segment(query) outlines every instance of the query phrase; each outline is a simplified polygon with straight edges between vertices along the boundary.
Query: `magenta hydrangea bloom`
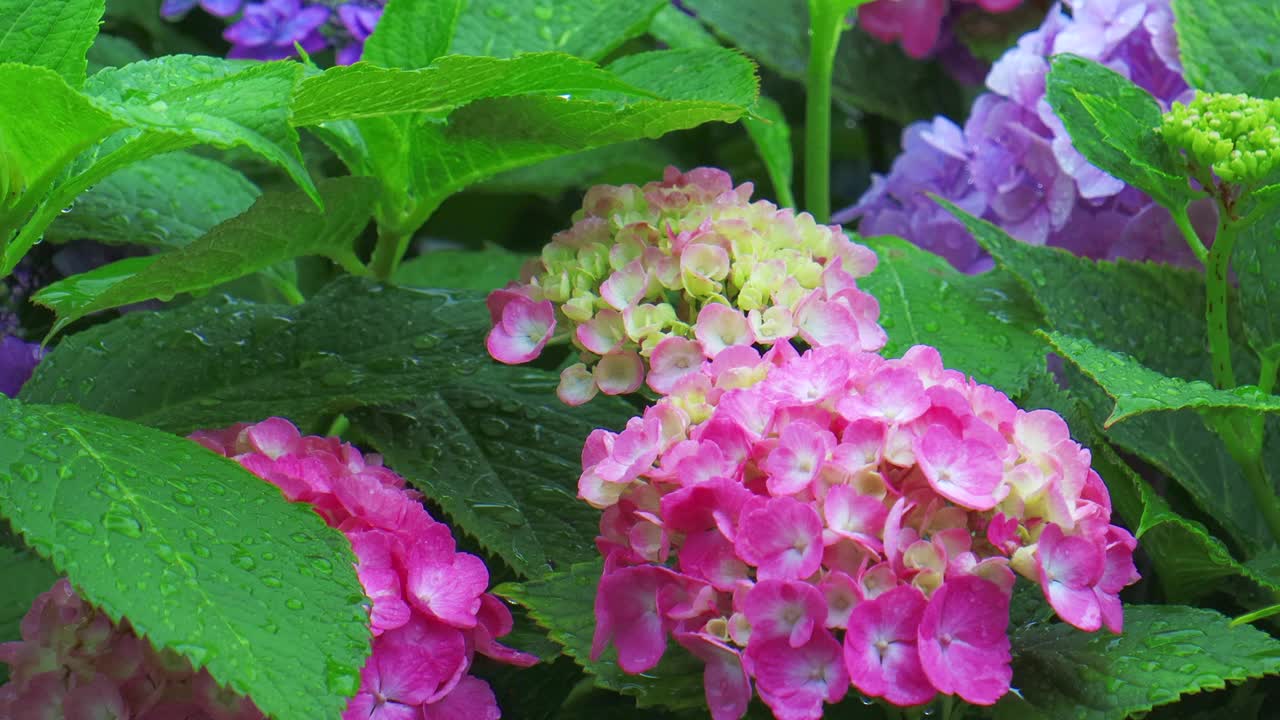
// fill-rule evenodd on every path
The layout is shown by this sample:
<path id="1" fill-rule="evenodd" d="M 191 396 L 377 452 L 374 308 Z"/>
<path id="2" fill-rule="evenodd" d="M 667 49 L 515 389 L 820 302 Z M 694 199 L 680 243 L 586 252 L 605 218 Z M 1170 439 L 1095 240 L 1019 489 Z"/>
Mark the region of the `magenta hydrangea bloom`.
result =
<path id="1" fill-rule="evenodd" d="M 865 235 L 896 234 L 948 259 L 957 269 L 978 273 L 991 265 L 964 226 L 927 196 L 932 192 L 1003 228 L 1014 237 L 1028 243 L 1062 247 L 1080 255 L 1104 259 L 1129 258 L 1191 265 L 1195 259 L 1168 213 L 1144 194 L 1093 166 L 1074 148 L 1067 132 L 1044 98 L 1050 55 L 1069 52 L 1100 62 L 1134 81 L 1166 107 L 1190 93 L 1178 59 L 1169 0 L 1073 0 L 1070 15 L 1056 4 L 1039 29 L 1025 35 L 993 65 L 985 80 L 989 92 L 979 96 L 963 129 L 943 117 L 909 126 L 903 133 L 903 151 L 887 176 L 878 176 L 856 205 L 834 215 L 838 222 L 860 219 L 859 231 Z M 1211 240 L 1217 217 L 1211 200 L 1192 205 L 1192 220 L 1202 239 Z"/>
<path id="2" fill-rule="evenodd" d="M 563 371 L 558 396 L 568 404 L 582 404 L 599 392 L 617 395 L 636 391 L 644 384 L 661 395 L 677 390 L 709 359 L 728 363 L 755 344 L 770 346 L 797 338 L 814 347 L 839 343 L 867 351 L 881 348 L 888 338 L 878 324 L 879 306 L 873 297 L 857 288 L 857 280 L 874 270 L 876 259 L 870 250 L 849 240 L 838 226 L 820 225 L 808 214 L 780 208 L 766 201 L 750 202 L 752 183 L 735 186 L 725 171 L 701 167 L 685 173 L 668 167 L 663 180 L 639 186 L 597 186 L 588 191 L 570 229 L 557 234 L 522 274 L 522 281 L 491 293 L 488 302 L 493 328 L 486 343 L 492 357 L 507 364 L 528 362 L 552 342 L 571 342 L 582 360 Z"/>
<path id="3" fill-rule="evenodd" d="M 502 715 L 486 682 L 468 674 L 475 652 L 507 664 L 530 666 L 538 659 L 496 642 L 512 630 L 512 617 L 505 603 L 486 591 L 489 577 L 481 559 L 457 550 L 450 528 L 429 517 L 416 492 L 406 489 L 402 478 L 382 465 L 378 455 L 366 455 L 334 438 L 304 437 L 286 420 L 274 418 L 255 424 L 194 433 L 191 438 L 212 451 L 234 458 L 245 468 L 279 488 L 289 501 L 309 503 L 329 525 L 342 531 L 352 543 L 358 577 L 370 601 L 373 652 L 361 672 L 361 686 L 343 714 L 344 720 L 414 720 L 464 717 L 494 720 Z M 65 579 L 35 602 L 23 622 L 22 641 L 0 645 L 0 661 L 11 665 L 11 681 L 0 689 L 0 717 L 13 717 L 8 708 L 47 707 L 66 712 L 48 717 L 166 720 L 179 717 L 206 720 L 260 720 L 265 717 L 248 700 L 218 687 L 204 670 L 197 674 L 186 660 L 170 652 L 157 652 L 134 634 L 127 621 L 116 624 L 80 599 Z M 113 709 L 114 715 L 75 714 L 78 706 Z"/>
<path id="4" fill-rule="evenodd" d="M 998 391 L 945 368 L 936 349 L 918 345 L 894 360 L 839 344 L 799 351 L 782 342 L 763 352 L 743 346 L 694 364 L 692 374 L 619 433 L 595 430 L 584 447 L 579 496 L 603 511 L 597 543 L 605 562 L 596 600 L 595 658 L 612 644 L 624 671 L 644 672 L 658 663 L 672 638 L 706 663 L 707 701 L 716 720 L 740 718 L 754 691 L 779 718 L 815 719 L 850 689 L 903 706 L 922 704 L 943 692 L 976 704 L 991 705 L 1010 688 L 1009 601 L 1019 575 L 1037 584 L 1061 619 L 1085 630 L 1122 629 L 1121 589 L 1137 580 L 1133 536 L 1111 522 L 1111 500 L 1086 451 L 1071 439 L 1065 421 L 1049 410 L 1022 411 Z"/>
<path id="5" fill-rule="evenodd" d="M 931 55 L 939 45 L 943 32 L 944 20 L 953 10 L 953 6 L 975 5 L 989 13 L 1003 13 L 1017 8 L 1024 0 L 953 0 L 905 0 L 878 0 L 858 7 L 857 19 L 860 26 L 873 36 L 885 42 L 899 41 L 902 47 L 909 56 L 919 59 Z"/>

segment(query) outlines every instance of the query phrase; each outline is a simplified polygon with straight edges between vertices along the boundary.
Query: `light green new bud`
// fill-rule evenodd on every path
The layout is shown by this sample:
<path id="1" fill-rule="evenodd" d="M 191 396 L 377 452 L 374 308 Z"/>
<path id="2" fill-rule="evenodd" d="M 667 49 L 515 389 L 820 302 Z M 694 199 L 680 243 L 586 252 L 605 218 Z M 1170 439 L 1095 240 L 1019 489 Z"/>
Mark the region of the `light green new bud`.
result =
<path id="1" fill-rule="evenodd" d="M 1164 116 L 1159 131 L 1171 147 L 1186 152 L 1190 160 L 1198 165 L 1210 168 L 1225 182 L 1248 184 L 1258 182 L 1271 173 L 1280 157 L 1280 130 L 1276 127 L 1280 117 L 1280 100 L 1255 98 L 1241 94 L 1199 93 L 1189 105 L 1175 104 Z"/>

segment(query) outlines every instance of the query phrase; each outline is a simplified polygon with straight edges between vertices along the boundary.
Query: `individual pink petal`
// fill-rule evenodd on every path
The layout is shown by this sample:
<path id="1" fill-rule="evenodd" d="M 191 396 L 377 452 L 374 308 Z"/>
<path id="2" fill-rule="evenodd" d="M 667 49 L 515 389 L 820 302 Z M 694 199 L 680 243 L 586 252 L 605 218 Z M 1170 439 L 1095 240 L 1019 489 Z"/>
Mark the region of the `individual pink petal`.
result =
<path id="1" fill-rule="evenodd" d="M 535 302 L 523 296 L 515 296 L 508 301 L 502 309 L 502 320 L 492 328 L 486 340 L 486 346 L 491 356 L 505 364 L 517 364 L 527 362 L 537 357 L 553 334 L 556 324 L 554 306 L 550 301 Z"/>
<path id="2" fill-rule="evenodd" d="M 67 692 L 63 705 L 64 720 L 129 720 L 131 716 L 116 682 L 104 675 L 98 675 L 88 682 L 80 681 Z M 20 711 L 17 716 L 22 717 Z"/>
<path id="3" fill-rule="evenodd" d="M 752 344 L 755 340 L 753 332 L 745 314 L 726 305 L 713 302 L 704 306 L 698 315 L 695 327 L 695 335 L 706 357 L 714 358 L 728 347 Z"/>
<path id="4" fill-rule="evenodd" d="M 600 285 L 600 295 L 614 310 L 621 311 L 634 306 L 644 299 L 650 280 L 649 276 L 640 260 L 633 260 L 622 269 L 614 272 Z"/>
<path id="5" fill-rule="evenodd" d="M 822 594 L 827 605 L 827 616 L 826 627 L 833 629 L 847 627 L 852 610 L 860 601 L 857 584 L 848 574 L 837 570 L 830 570 L 819 584 L 818 589 Z"/>
<path id="6" fill-rule="evenodd" d="M 742 609 L 751 625 L 753 641 L 763 641 L 778 638 L 786 639 L 792 647 L 800 647 L 809 641 L 815 629 L 825 627 L 827 608 L 823 595 L 811 584 L 797 581 L 762 580 L 754 585 L 748 592 L 742 605 Z"/>
<path id="7" fill-rule="evenodd" d="M 373 651 L 361 672 L 362 682 L 361 692 L 369 692 L 375 698 L 375 706 L 398 705 L 417 706 L 434 701 L 451 691 L 459 681 L 467 666 L 466 642 L 462 632 L 433 620 L 415 616 L 406 626 L 383 634 L 374 640 Z M 353 720 L 359 715 L 352 715 L 350 706 L 343 720 Z M 389 712 L 385 717 L 397 717 Z M 375 714 L 362 717 L 380 717 Z"/>
<path id="8" fill-rule="evenodd" d="M 639 389 L 644 379 L 644 363 L 638 354 L 631 352 L 622 352 L 603 356 L 594 368 L 594 378 L 599 389 L 607 395 L 619 395 L 632 393 Z"/>
<path id="9" fill-rule="evenodd" d="M 422 720 L 497 720 L 502 717 L 494 693 L 486 681 L 469 675 L 460 679 L 457 685 L 447 695 L 433 703 L 424 706 L 422 710 Z"/>
<path id="10" fill-rule="evenodd" d="M 356 573 L 366 594 L 372 601 L 371 618 L 371 628 L 375 636 L 402 626 L 408 622 L 411 612 L 403 597 L 399 572 L 393 565 L 392 551 L 393 539 L 387 531 L 373 530 L 347 534 L 357 558 Z"/>
<path id="11" fill-rule="evenodd" d="M 539 660 L 536 656 L 506 646 L 496 642 L 496 638 L 502 637 L 510 633 L 513 628 L 513 621 L 510 611 L 502 601 L 493 595 L 487 593 L 481 596 L 481 607 L 477 615 L 477 624 L 472 635 L 472 640 L 477 652 L 500 662 L 521 667 L 529 667 L 538 664 Z"/>
<path id="12" fill-rule="evenodd" d="M 301 438 L 299 431 L 292 423 L 285 419 L 277 417 L 273 417 L 248 427 L 244 432 L 251 446 L 255 451 L 260 452 L 275 460 L 284 455 L 294 452 Z"/>
<path id="13" fill-rule="evenodd" d="M 623 344 L 627 339 L 621 314 L 613 310 L 601 310 L 592 319 L 578 326 L 575 332 L 575 336 L 579 343 L 589 351 L 601 355 L 607 355 L 621 349 Z"/>
<path id="14" fill-rule="evenodd" d="M 810 505 L 788 497 L 769 499 L 761 508 L 746 513 L 741 521 L 735 543 L 740 558 L 757 567 L 759 579 L 799 580 L 806 578 L 818 570 L 822 558 L 821 521 L 816 510 Z"/>
<path id="15" fill-rule="evenodd" d="M 1085 631 L 1094 631 L 1100 628 L 1102 623 L 1101 608 L 1093 589 L 1102 576 L 1105 561 L 1104 550 L 1083 537 L 1064 535 L 1060 527 L 1049 523 L 1041 533 L 1036 552 L 1039 580 L 1046 598 L 1059 616 L 1067 622 Z"/>
<path id="16" fill-rule="evenodd" d="M 853 395 L 841 400 L 836 407 L 843 417 L 851 421 L 870 419 L 892 424 L 904 424 L 913 421 L 930 408 L 931 401 L 925 394 L 925 389 L 915 372 L 905 367 L 888 366 L 878 370 L 866 381 L 858 395 Z"/>
<path id="17" fill-rule="evenodd" d="M 611 641 L 618 648 L 618 664 L 627 673 L 640 673 L 654 667 L 664 654 L 666 646 L 666 629 L 658 609 L 658 593 L 670 580 L 669 571 L 655 566 L 646 565 L 621 568 L 602 576 L 597 592 L 595 603 L 596 624 L 591 656 L 594 661 L 599 658 Z"/>
<path id="18" fill-rule="evenodd" d="M 976 510 L 988 510 L 994 508 L 1008 491 L 1002 487 L 1003 473 L 1003 461 L 987 443 L 963 440 L 944 425 L 933 425 L 915 441 L 914 450 L 917 462 L 930 484 L 940 495 L 964 507 Z"/>
<path id="19" fill-rule="evenodd" d="M 842 656 L 840 644 L 825 630 L 817 630 L 804 646 L 793 647 L 784 638 L 749 643 L 747 652 L 751 661 L 761 698 L 779 719 L 816 720 L 822 717 L 823 702 L 838 703 L 848 691 L 849 679 Z"/>
<path id="20" fill-rule="evenodd" d="M 734 554 L 734 545 L 717 529 L 707 529 L 687 535 L 680 549 L 678 557 L 681 571 L 692 577 L 705 580 L 718 590 L 730 592 L 742 585 L 750 583 L 749 567 Z"/>
<path id="21" fill-rule="evenodd" d="M 844 658 L 853 685 L 868 696 L 881 697 L 898 706 L 918 705 L 933 698 L 937 692 L 924 672 L 917 647 L 917 632 L 927 603 L 924 595 L 913 586 L 903 584 L 855 606 L 850 616 L 844 643 Z"/>
<path id="22" fill-rule="evenodd" d="M 648 377 L 648 385 L 656 392 L 664 394 L 670 393 L 679 381 L 700 369 L 703 362 L 703 353 L 696 342 L 677 336 L 671 336 L 658 343 L 650 356 L 650 371 Z"/>
<path id="23" fill-rule="evenodd" d="M 562 370 L 556 396 L 567 405 L 576 406 L 584 404 L 592 399 L 598 391 L 593 374 L 583 363 L 576 363 Z"/>
<path id="24" fill-rule="evenodd" d="M 476 623 L 476 614 L 480 607 L 480 597 L 488 586 L 489 576 L 483 561 L 470 554 L 458 553 L 445 560 L 436 557 L 432 548 L 417 544 L 409 550 L 406 591 L 410 601 L 414 606 L 455 627 L 472 628 Z"/>
<path id="25" fill-rule="evenodd" d="M 768 475 L 768 489 L 772 495 L 792 495 L 807 489 L 836 446 L 836 439 L 833 434 L 814 423 L 806 421 L 791 422 L 782 432 L 778 445 L 771 451 L 762 468 Z"/>
<path id="26" fill-rule="evenodd" d="M 966 575 L 947 580 L 933 595 L 921 618 L 917 636 L 921 664 L 928 679 L 939 692 L 958 695 L 967 702 L 979 705 L 991 705 L 1008 692 L 1012 676 L 1010 646 L 1006 631 L 1009 620 L 1009 596 L 995 585 L 976 576 Z"/>
<path id="27" fill-rule="evenodd" d="M 739 652 L 720 640 L 701 633 L 680 632 L 675 634 L 677 642 L 705 663 L 704 674 L 705 695 L 713 720 L 737 720 L 745 714 L 751 699 L 751 684 L 745 671 Z"/>
<path id="28" fill-rule="evenodd" d="M 829 489 L 822 505 L 828 530 L 838 536 L 853 540 L 876 552 L 883 548 L 879 537 L 883 531 L 888 514 L 888 510 L 880 499 L 858 493 L 853 487 L 846 485 L 837 485 Z"/>
<path id="29" fill-rule="evenodd" d="M 799 329 L 799 335 L 813 347 L 831 346 L 860 347 L 857 322 L 854 316 L 844 305 L 819 299 L 816 292 L 803 302 L 796 310 L 796 323 Z"/>

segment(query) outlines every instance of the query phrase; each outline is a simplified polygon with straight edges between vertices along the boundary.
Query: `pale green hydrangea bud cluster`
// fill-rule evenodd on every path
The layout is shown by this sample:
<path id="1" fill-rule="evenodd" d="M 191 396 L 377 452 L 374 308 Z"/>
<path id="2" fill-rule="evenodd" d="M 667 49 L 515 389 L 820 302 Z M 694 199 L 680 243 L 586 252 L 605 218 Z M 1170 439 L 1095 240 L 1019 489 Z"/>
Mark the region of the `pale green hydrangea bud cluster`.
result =
<path id="1" fill-rule="evenodd" d="M 1230 94 L 1197 92 L 1195 100 L 1185 105 L 1176 102 L 1164 116 L 1160 132 L 1172 147 L 1185 151 L 1191 160 L 1212 170 L 1225 182 L 1247 184 L 1257 182 L 1272 172 L 1280 158 L 1280 99 L 1261 99 L 1242 94 Z"/>
<path id="2" fill-rule="evenodd" d="M 835 344 L 874 352 L 887 340 L 878 323 L 879 308 L 874 298 L 858 289 L 855 281 L 875 269 L 875 253 L 849 240 L 838 226 L 819 225 L 811 215 L 780 208 L 766 201 L 750 202 L 751 183 L 734 186 L 729 176 L 719 169 L 700 168 L 684 173 L 669 167 L 662 181 L 644 185 L 598 186 L 589 190 L 571 228 L 557 234 L 522 275 L 522 282 L 495 292 L 488 301 L 494 325 L 487 344 L 493 357 L 508 363 L 526 362 L 538 356 L 548 341 L 567 338 L 580 352 L 581 361 L 563 372 L 559 396 L 570 405 L 588 401 L 595 393 L 620 394 L 636 391 L 643 383 L 662 395 L 729 348 L 737 353 L 798 338 L 812 346 Z"/>

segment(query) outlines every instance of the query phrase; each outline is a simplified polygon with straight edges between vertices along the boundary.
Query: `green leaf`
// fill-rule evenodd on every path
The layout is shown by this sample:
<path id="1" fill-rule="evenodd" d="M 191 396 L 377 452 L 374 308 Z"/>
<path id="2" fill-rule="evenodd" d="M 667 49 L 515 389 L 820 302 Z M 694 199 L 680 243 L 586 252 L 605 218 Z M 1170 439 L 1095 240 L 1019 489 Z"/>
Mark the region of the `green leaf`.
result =
<path id="1" fill-rule="evenodd" d="M 156 156 L 128 166 L 110 175 L 76 198 L 75 203 L 55 220 L 45 233 L 45 240 L 62 241 L 91 239 L 110 244 L 140 244 L 164 247 L 181 247 L 203 235 L 214 226 L 246 211 L 261 192 L 241 174 L 221 163 L 191 154 L 179 152 Z"/>
<path id="2" fill-rule="evenodd" d="M 1046 98 L 1070 134 L 1073 146 L 1092 163 L 1104 171 L 1142 190 L 1165 208 L 1181 208 L 1198 193 L 1189 186 L 1184 163 L 1156 131 L 1161 124 L 1162 110 L 1150 94 L 1123 76 L 1100 64 L 1074 55 L 1055 55 L 1046 83 Z"/>
<path id="3" fill-rule="evenodd" d="M 481 251 L 464 251 L 448 250 L 427 252 L 400 265 L 392 279 L 398 285 L 422 288 L 440 288 L 491 291 L 518 279 L 520 267 L 533 256 L 520 255 L 499 249 L 488 249 Z"/>
<path id="4" fill-rule="evenodd" d="M 1101 348 L 1087 340 L 1057 333 L 1049 333 L 1045 336 L 1056 352 L 1075 364 L 1115 399 L 1115 408 L 1104 423 L 1106 427 L 1143 413 L 1176 411 L 1187 408 L 1280 412 L 1280 396 L 1259 393 L 1257 387 L 1245 386 L 1231 390 L 1219 390 L 1203 380 L 1188 381 L 1163 375 L 1145 367 L 1128 356 Z"/>
<path id="5" fill-rule="evenodd" d="M 105 0 L 0 0 L 0 62 L 15 62 L 47 67 L 59 74 L 73 87 L 79 87 L 84 81 L 86 73 L 86 54 L 93 43 L 105 8 Z"/>
<path id="6" fill-rule="evenodd" d="M 0 643 L 20 639 L 20 622 L 29 609 L 33 600 L 40 594 L 49 590 L 59 576 L 46 561 L 33 554 L 21 549 L 0 546 L 0 577 L 5 577 L 5 586 L 0 595 Z"/>
<path id="7" fill-rule="evenodd" d="M 1206 380 L 1212 377 L 1206 343 L 1203 276 L 1199 273 L 1151 263 L 1092 261 L 1056 248 L 1029 245 L 1014 240 L 996 226 L 970 216 L 946 201 L 939 201 L 961 220 L 1001 267 L 1015 276 L 1039 309 L 1049 330 L 1088 340 L 1102 348 L 1130 355 L 1139 363 L 1163 375 L 1186 380 Z M 1266 524 L 1243 478 L 1243 471 L 1221 443 L 1194 412 L 1140 414 L 1107 430 L 1107 437 L 1120 448 L 1136 454 L 1177 481 L 1208 515 L 1223 526 L 1234 543 L 1252 553 L 1265 548 Z M 1100 425 L 1114 408 L 1114 401 L 1085 377 L 1073 388 Z M 1242 367 L 1256 367 L 1246 349 L 1238 346 L 1232 354 Z"/>
<path id="8" fill-rule="evenodd" d="M 426 67 L 448 50 L 464 3 L 460 0 L 390 0 L 383 10 L 374 32 L 365 42 L 362 58 L 376 65 L 391 68 L 413 69 Z"/>
<path id="9" fill-rule="evenodd" d="M 619 430 L 636 411 L 620 398 L 601 398 L 581 408 L 567 408 L 554 396 L 559 374 L 550 371 L 487 364 L 461 384 L 441 385 L 402 407 L 357 410 L 349 415 L 354 429 L 401 474 L 448 514 L 454 526 L 475 537 L 485 549 L 497 555 L 523 577 L 539 577 L 552 570 L 597 557 L 594 539 L 598 533 L 599 513 L 576 497 L 583 442 L 596 426 Z"/>
<path id="10" fill-rule="evenodd" d="M 554 3 L 510 2 L 506 0 L 470 0 L 458 21 L 450 52 L 455 54 L 502 57 L 511 57 L 524 52 L 557 51 L 592 60 L 602 59 L 628 39 L 641 35 L 647 30 L 655 14 L 667 4 L 666 0 L 558 0 Z"/>
<path id="11" fill-rule="evenodd" d="M 875 296 L 881 305 L 881 324 L 890 335 L 883 354 L 895 358 L 913 345 L 926 344 L 938 348 L 947 366 L 964 372 L 1013 396 L 1025 388 L 1030 377 L 1044 370 L 1045 346 L 1033 334 L 1039 319 L 1025 293 L 1011 275 L 998 270 L 972 277 L 956 271 L 946 261 L 897 237 L 858 238 L 877 253 L 878 263 L 874 273 L 858 282 L 861 288 Z"/>
<path id="12" fill-rule="evenodd" d="M 476 186 L 476 190 L 503 193 L 534 194 L 554 200 L 567 191 L 584 189 L 599 184 L 620 185 L 630 183 L 641 185 L 661 176 L 668 165 L 682 165 L 673 151 L 659 141 L 642 140 L 621 143 L 557 157 L 502 173 L 483 181 Z"/>
<path id="13" fill-rule="evenodd" d="M 342 119 L 349 119 L 418 112 L 441 116 L 478 99 L 527 95 L 561 95 L 597 91 L 642 95 L 647 93 L 628 84 L 593 63 L 563 53 L 533 53 L 510 59 L 462 56 L 444 56 L 429 67 L 419 70 L 398 70 L 379 67 L 366 63 L 331 68 L 302 82 L 294 100 L 293 123 L 301 126 Z"/>
<path id="14" fill-rule="evenodd" d="M 88 51 L 87 56 L 88 71 L 91 75 L 106 67 L 119 67 L 147 59 L 146 53 L 129 39 L 120 36 L 100 33 Z"/>
<path id="15" fill-rule="evenodd" d="M 717 39 L 695 18 L 686 13 L 674 4 L 669 4 L 655 15 L 648 29 L 649 34 L 655 39 L 671 48 L 708 47 L 716 47 L 720 45 Z"/>
<path id="16" fill-rule="evenodd" d="M 754 110 L 753 116 L 743 118 L 742 123 L 756 147 L 761 159 L 764 163 L 776 193 L 778 204 L 783 207 L 796 207 L 792 190 L 793 180 L 793 158 L 789 126 L 781 107 L 772 99 L 761 96 Z"/>
<path id="17" fill-rule="evenodd" d="M 1118 720 L 1177 700 L 1181 695 L 1225 688 L 1226 683 L 1280 673 L 1280 642 L 1249 626 L 1230 627 L 1229 619 L 1211 610 L 1170 605 L 1132 606 L 1125 607 L 1125 633 L 1119 636 L 1103 632 L 1088 634 L 1062 623 L 1029 627 L 1013 637 L 1014 683 L 1021 697 L 1011 694 L 997 706 L 997 717 L 1069 717 L 1081 720 Z"/>
<path id="18" fill-rule="evenodd" d="M 136 630 L 158 648 L 170 648 L 208 670 L 216 680 L 250 696 L 267 715 L 284 720 L 336 716 L 359 685 L 359 671 L 370 649 L 365 601 L 353 568 L 354 557 L 344 537 L 327 526 L 307 505 L 287 503 L 276 488 L 188 440 L 68 406 L 29 405 L 7 399 L 0 402 L 0 454 L 9 463 L 0 474 L 0 511 L 32 547 L 67 575 L 89 600 L 117 621 L 126 616 Z"/>
<path id="19" fill-rule="evenodd" d="M 1236 0 L 1173 0 L 1179 54 L 1188 83 L 1197 89 L 1213 92 L 1257 94 L 1267 75 L 1280 65 L 1280 56 L 1276 53 L 1274 39 L 1280 32 L 1280 13 L 1271 2 L 1240 2 Z"/>
<path id="20" fill-rule="evenodd" d="M 1259 207 L 1259 215 L 1248 223 L 1240 232 L 1234 254 L 1234 268 L 1239 284 L 1241 311 L 1246 337 L 1260 357 L 1269 358 L 1272 363 L 1280 362 L 1280 231 L 1280 203 L 1275 202 L 1280 195 L 1280 186 L 1271 186 L 1248 195 Z"/>
<path id="21" fill-rule="evenodd" d="M 552 639 L 564 646 L 566 652 L 595 677 L 597 685 L 635 697 L 639 707 L 661 706 L 676 710 L 705 707 L 701 662 L 679 646 L 671 644 L 662 660 L 655 668 L 639 675 L 627 675 L 616 664 L 616 651 L 611 648 L 597 661 L 589 660 L 595 624 L 594 602 L 603 564 L 596 562 L 576 564 L 566 572 L 552 573 L 541 579 L 523 583 L 506 583 L 495 588 L 494 592 L 525 607 L 540 626 L 546 629 Z"/>
<path id="22" fill-rule="evenodd" d="M 919 62 L 908 57 L 894 45 L 878 41 L 856 27 L 842 34 L 835 61 L 832 92 L 835 99 L 847 109 L 856 109 L 886 116 L 903 124 L 946 111 L 962 112 L 963 106 L 956 85 L 937 64 Z M 722 37 L 784 77 L 804 84 L 809 54 L 809 14 L 806 0 L 780 0 L 753 4 L 749 12 L 744 12 L 741 0 L 688 0 L 685 4 Z"/>
<path id="23" fill-rule="evenodd" d="M 376 183 L 366 178 L 343 177 L 326 180 L 318 188 L 327 205 L 322 212 L 300 191 L 265 193 L 248 211 L 212 229 L 207 235 L 178 250 L 153 258 L 132 275 L 105 286 L 97 283 L 87 287 L 74 277 L 48 285 L 31 298 L 55 311 L 58 317 L 51 334 L 89 313 L 157 298 L 168 301 L 178 294 L 202 291 L 293 258 L 310 255 L 326 256 L 353 272 L 362 272 L 363 267 L 355 253 L 354 239 L 370 221 L 377 192 Z"/>

